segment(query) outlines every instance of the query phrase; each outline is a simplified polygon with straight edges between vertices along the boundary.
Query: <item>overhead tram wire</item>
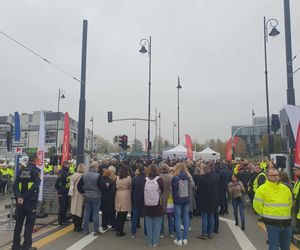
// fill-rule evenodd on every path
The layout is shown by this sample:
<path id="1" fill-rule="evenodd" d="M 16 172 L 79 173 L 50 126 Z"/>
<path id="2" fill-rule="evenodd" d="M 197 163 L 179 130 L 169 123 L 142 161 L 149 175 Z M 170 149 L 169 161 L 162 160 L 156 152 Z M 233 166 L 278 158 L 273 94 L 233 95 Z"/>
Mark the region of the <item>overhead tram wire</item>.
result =
<path id="1" fill-rule="evenodd" d="M 41 59 L 45 62 L 49 64 L 53 67 L 57 69 L 66 75 L 70 77 L 74 80 L 80 83 L 82 82 L 76 77 L 72 75 L 60 67 L 50 61 L 44 57 L 43 57 L 31 49 L 27 47 L 15 39 L 4 32 L 0 30 L 0 33 L 12 41 L 16 43 L 28 51 Z"/>

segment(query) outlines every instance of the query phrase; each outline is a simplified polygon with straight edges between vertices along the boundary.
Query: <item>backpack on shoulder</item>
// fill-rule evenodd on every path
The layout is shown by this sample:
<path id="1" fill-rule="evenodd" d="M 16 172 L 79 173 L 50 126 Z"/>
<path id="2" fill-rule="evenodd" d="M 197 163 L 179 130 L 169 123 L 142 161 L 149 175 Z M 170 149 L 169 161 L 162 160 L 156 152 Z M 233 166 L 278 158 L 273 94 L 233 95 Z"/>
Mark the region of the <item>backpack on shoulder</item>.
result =
<path id="1" fill-rule="evenodd" d="M 189 185 L 188 180 L 185 180 L 179 179 L 178 184 L 178 193 L 180 198 L 185 198 L 189 196 L 188 183 Z"/>
<path id="2" fill-rule="evenodd" d="M 146 177 L 146 181 L 144 191 L 144 197 L 145 205 L 148 206 L 156 206 L 159 204 L 160 196 L 160 190 L 159 185 L 157 181 L 159 178 L 159 176 L 156 176 L 155 178 L 151 180 L 149 177 Z"/>

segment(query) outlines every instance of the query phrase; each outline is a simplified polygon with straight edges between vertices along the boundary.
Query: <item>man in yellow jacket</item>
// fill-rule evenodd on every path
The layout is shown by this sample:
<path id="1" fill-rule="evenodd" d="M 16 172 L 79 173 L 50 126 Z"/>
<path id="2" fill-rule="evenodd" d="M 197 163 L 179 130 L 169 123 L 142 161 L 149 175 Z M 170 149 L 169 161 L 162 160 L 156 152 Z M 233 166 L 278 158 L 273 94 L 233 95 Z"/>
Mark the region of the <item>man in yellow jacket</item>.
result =
<path id="1" fill-rule="evenodd" d="M 296 228 L 295 232 L 299 233 L 300 231 L 300 191 L 300 164 L 299 166 L 296 162 L 295 164 L 295 167 L 293 168 L 294 174 L 298 179 L 295 184 L 293 190 L 293 192 L 294 208 L 296 219 Z"/>
<path id="2" fill-rule="evenodd" d="M 266 172 L 266 176 L 267 178 L 266 182 L 257 189 L 255 195 L 253 202 L 253 208 L 258 214 L 262 216 L 262 219 L 266 226 L 268 234 L 269 250 L 278 249 L 280 245 L 280 250 L 289 250 L 292 238 L 291 219 L 292 194 L 289 188 L 283 184 L 280 183 L 278 172 L 275 168 L 268 168 Z"/>

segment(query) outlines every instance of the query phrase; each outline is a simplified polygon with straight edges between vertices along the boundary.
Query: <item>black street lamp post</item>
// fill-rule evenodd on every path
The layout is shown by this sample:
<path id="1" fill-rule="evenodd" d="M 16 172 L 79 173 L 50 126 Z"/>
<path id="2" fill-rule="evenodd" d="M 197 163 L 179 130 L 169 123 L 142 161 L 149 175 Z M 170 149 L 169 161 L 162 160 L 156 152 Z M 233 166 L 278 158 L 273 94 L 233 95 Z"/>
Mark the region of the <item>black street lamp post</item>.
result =
<path id="1" fill-rule="evenodd" d="M 60 99 L 64 99 L 66 98 L 65 95 L 65 91 L 60 89 L 59 88 L 58 97 L 58 105 L 57 116 L 56 131 L 56 155 L 58 155 L 58 130 L 59 116 L 60 118 L 59 113 L 60 103 Z"/>
<path id="2" fill-rule="evenodd" d="M 92 124 L 92 132 L 91 147 L 91 157 L 93 160 L 93 155 L 94 151 L 93 153 L 94 149 L 94 118 L 92 115 L 92 119 L 91 117 L 90 121 Z"/>
<path id="3" fill-rule="evenodd" d="M 266 46 L 268 39 L 268 35 L 274 37 L 280 34 L 280 33 L 276 28 L 278 24 L 278 21 L 275 19 L 270 19 L 266 21 L 266 17 L 264 17 L 264 48 L 265 68 L 265 78 L 266 96 L 267 116 L 267 123 L 268 143 L 268 155 L 270 159 L 271 149 L 271 139 L 270 124 L 269 105 L 268 86 L 268 77 L 267 58 L 267 46 Z M 271 32 L 268 34 L 268 25 L 269 23 L 272 28 Z"/>
<path id="4" fill-rule="evenodd" d="M 134 130 L 134 153 L 136 150 L 136 139 L 137 141 L 136 136 L 136 122 L 135 120 L 133 124 Z"/>
<path id="5" fill-rule="evenodd" d="M 175 144 L 175 138 L 174 131 L 176 126 L 177 126 L 175 122 L 173 122 L 173 127 L 172 125 L 173 129 L 173 149 L 175 145 L 174 142 Z"/>
<path id="6" fill-rule="evenodd" d="M 182 87 L 180 84 L 180 79 L 178 75 L 178 84 L 176 88 L 178 89 L 178 119 L 177 123 L 178 133 L 178 146 L 180 143 L 180 124 L 179 113 L 180 115 L 179 111 L 180 107 L 179 106 L 179 91 Z"/>
<path id="7" fill-rule="evenodd" d="M 149 40 L 144 38 L 140 41 L 140 45 L 142 46 L 139 52 L 140 52 L 143 54 L 147 53 L 149 58 L 149 87 L 148 106 L 148 123 L 147 140 L 147 155 L 149 160 L 150 158 L 150 148 L 151 144 L 150 139 L 150 114 L 151 108 L 150 110 L 151 104 L 151 55 L 152 51 L 151 44 L 151 37 L 150 35 Z M 148 50 L 144 47 L 147 45 L 148 45 Z"/>

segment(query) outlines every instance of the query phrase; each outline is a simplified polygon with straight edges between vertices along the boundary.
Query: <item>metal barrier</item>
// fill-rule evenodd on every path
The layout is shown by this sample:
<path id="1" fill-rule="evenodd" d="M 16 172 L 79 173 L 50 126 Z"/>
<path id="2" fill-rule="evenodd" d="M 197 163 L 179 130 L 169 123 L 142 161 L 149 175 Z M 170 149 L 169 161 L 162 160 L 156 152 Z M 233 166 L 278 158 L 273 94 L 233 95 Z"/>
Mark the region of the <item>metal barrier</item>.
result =
<path id="1" fill-rule="evenodd" d="M 7 223 L 7 226 L 2 230 L 5 231 L 12 231 L 14 230 L 13 215 L 14 203 L 15 197 L 11 197 L 10 213 L 9 219 Z"/>

